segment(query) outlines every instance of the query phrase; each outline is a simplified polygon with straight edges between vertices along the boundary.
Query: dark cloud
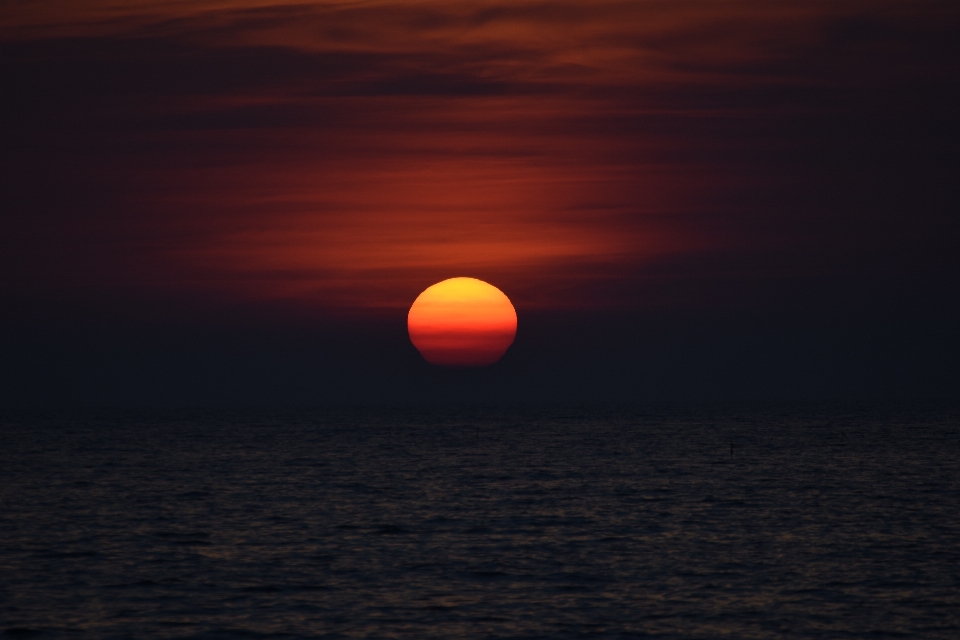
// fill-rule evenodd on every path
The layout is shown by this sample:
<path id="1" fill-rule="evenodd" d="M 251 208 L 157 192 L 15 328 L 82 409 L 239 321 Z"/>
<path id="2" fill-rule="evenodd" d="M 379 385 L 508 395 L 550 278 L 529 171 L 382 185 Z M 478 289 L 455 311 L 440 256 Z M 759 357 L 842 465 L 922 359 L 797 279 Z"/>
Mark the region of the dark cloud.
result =
<path id="1" fill-rule="evenodd" d="M 542 397 L 581 385 L 593 395 L 636 396 L 636 384 L 665 395 L 733 391 L 843 393 L 845 379 L 859 391 L 957 389 L 956 342 L 947 328 L 958 319 L 957 199 L 960 93 L 960 17 L 954 3 L 688 2 L 362 3 L 251 7 L 130 4 L 123 12 L 105 12 L 95 3 L 47 14 L 25 4 L 1 9 L 0 228 L 1 293 L 11 361 L 26 363 L 55 334 L 68 357 L 60 380 L 78 380 L 98 341 L 115 342 L 98 392 L 105 399 L 118 370 L 156 367 L 167 383 L 177 367 L 208 366 L 210 381 L 226 369 L 300 362 L 279 334 L 325 318 L 312 354 L 360 380 L 382 367 L 367 396 L 383 394 L 413 361 L 402 336 L 402 308 L 426 285 L 454 274 L 494 280 L 516 300 L 522 318 L 510 388 L 533 376 Z M 217 356 L 187 345 L 207 334 L 201 325 L 224 330 Z M 239 373 L 216 392 L 232 398 L 260 378 Z M 311 380 L 361 397 L 347 376 Z M 244 350 L 242 335 L 258 335 L 262 350 Z M 549 352 L 571 336 L 577 337 L 566 356 Z M 92 326 L 76 334 L 62 327 L 82 318 Z M 818 369 L 835 369 L 822 386 L 810 381 Z M 287 397 L 263 381 L 265 399 Z M 421 390 L 444 384 L 423 373 Z M 661 385 L 643 362 L 667 372 Z M 507 394 L 492 377 L 490 394 Z"/>

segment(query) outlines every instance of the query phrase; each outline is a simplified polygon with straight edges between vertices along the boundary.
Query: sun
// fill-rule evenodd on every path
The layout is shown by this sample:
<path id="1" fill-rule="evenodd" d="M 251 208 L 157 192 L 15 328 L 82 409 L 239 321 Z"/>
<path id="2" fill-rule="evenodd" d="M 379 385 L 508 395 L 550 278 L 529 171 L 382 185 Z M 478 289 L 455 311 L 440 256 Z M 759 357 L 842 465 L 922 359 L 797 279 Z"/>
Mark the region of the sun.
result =
<path id="1" fill-rule="evenodd" d="M 408 314 L 408 329 L 411 341 L 425 359 L 430 363 L 443 366 L 469 367 L 490 365 L 500 360 L 515 338 L 517 326 L 517 316 L 514 306 L 504 293 L 492 285 L 474 278 L 456 277 L 434 284 L 422 292 L 413 303 Z"/>

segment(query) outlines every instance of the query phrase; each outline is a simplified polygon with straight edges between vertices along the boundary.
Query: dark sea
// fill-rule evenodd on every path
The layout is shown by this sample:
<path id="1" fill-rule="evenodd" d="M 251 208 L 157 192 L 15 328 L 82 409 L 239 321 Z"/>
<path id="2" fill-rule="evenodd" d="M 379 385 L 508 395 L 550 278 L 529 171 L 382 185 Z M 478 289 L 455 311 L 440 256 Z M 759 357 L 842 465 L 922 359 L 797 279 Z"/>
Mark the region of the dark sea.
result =
<path id="1" fill-rule="evenodd" d="M 6 415 L 0 425 L 0 634 L 14 638 L 854 638 L 960 638 L 960 411 L 942 406 L 830 406 L 819 407 L 604 409 L 365 409 L 244 413 L 110 413 Z"/>

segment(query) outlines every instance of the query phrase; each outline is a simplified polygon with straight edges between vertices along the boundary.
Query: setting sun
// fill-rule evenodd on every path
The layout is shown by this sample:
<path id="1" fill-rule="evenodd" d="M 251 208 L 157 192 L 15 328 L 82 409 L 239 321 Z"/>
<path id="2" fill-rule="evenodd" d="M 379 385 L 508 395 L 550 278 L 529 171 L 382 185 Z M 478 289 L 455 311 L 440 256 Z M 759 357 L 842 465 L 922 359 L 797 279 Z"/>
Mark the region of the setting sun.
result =
<path id="1" fill-rule="evenodd" d="M 517 317 L 515 309 L 507 296 L 497 288 L 485 282 L 472 278 L 458 277 L 442 281 L 424 290 L 415 300 L 408 313 L 408 328 L 411 341 L 429 363 L 444 366 L 485 366 L 497 362 L 513 342 L 517 327 Z"/>

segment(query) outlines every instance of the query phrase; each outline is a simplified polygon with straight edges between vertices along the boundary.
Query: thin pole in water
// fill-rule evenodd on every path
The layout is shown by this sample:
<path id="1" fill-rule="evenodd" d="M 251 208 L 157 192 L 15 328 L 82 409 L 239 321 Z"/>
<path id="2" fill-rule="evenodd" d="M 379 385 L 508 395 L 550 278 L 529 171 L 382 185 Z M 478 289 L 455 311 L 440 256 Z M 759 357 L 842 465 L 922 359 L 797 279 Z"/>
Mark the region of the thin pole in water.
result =
<path id="1" fill-rule="evenodd" d="M 732 458 L 734 451 L 734 446 L 732 436 L 730 439 L 730 454 Z"/>

